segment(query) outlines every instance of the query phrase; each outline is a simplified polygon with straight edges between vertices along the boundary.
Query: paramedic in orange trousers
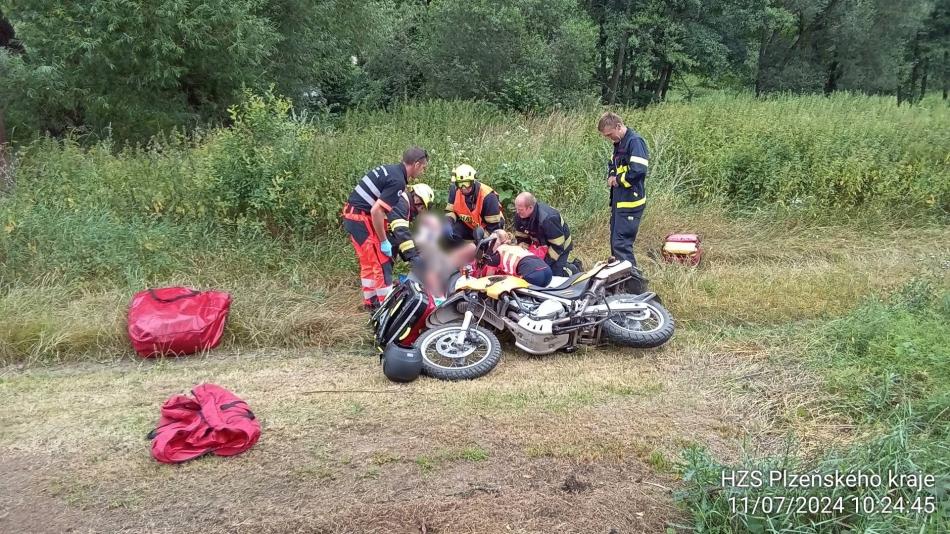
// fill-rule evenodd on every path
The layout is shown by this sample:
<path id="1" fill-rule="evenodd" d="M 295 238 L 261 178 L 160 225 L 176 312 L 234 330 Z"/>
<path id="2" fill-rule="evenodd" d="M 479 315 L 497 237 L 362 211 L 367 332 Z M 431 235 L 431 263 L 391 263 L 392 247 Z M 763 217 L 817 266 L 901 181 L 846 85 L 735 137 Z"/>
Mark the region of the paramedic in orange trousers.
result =
<path id="1" fill-rule="evenodd" d="M 360 265 L 360 276 L 364 306 L 371 310 L 379 305 L 388 295 L 392 288 L 392 246 L 387 237 L 386 228 L 387 216 L 400 199 L 400 195 L 406 190 L 408 181 L 422 175 L 428 166 L 428 154 L 423 148 L 411 147 L 405 151 L 401 163 L 379 166 L 365 173 L 350 195 L 343 209 L 343 225 L 349 235 Z"/>

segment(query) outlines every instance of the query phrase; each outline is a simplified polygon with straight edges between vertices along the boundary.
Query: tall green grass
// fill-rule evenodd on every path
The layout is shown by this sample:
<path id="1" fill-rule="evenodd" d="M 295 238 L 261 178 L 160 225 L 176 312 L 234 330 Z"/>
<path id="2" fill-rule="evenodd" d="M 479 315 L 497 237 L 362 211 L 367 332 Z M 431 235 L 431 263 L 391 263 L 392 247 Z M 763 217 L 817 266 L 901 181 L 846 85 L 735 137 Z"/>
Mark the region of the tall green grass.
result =
<path id="1" fill-rule="evenodd" d="M 844 450 L 832 450 L 815 460 L 802 459 L 791 442 L 784 457 L 747 458 L 737 465 L 723 465 L 701 448 L 686 449 L 680 466 L 686 487 L 678 496 L 689 512 L 697 531 L 714 533 L 749 532 L 947 532 L 950 527 L 950 333 L 950 292 L 919 278 L 889 299 L 871 299 L 847 316 L 818 329 L 817 352 L 806 356 L 828 382 L 829 393 L 837 400 L 830 408 L 853 420 L 866 438 Z M 741 488 L 722 483 L 722 473 L 743 470 L 771 471 L 784 469 L 791 473 L 876 473 L 884 477 L 882 487 L 809 489 L 805 488 Z M 779 497 L 788 499 L 816 497 L 844 498 L 844 509 L 813 513 L 752 511 L 753 503 Z M 921 491 L 887 484 L 888 472 L 907 474 L 922 473 L 936 476 L 936 485 Z M 913 503 L 929 499 L 935 507 L 929 514 L 912 509 Z M 748 498 L 749 510 L 735 503 Z M 804 339 L 817 335 L 812 331 L 802 334 Z M 851 499 L 866 503 L 857 508 Z M 863 514 L 869 507 L 879 512 Z M 889 512 L 881 511 L 890 502 Z"/>
<path id="2" fill-rule="evenodd" d="M 380 162 L 395 161 L 407 145 L 420 144 L 432 152 L 432 168 L 424 179 L 445 194 L 451 167 L 464 160 L 476 166 L 484 180 L 499 190 L 507 201 L 524 187 L 577 216 L 589 213 L 588 207 L 606 208 L 602 181 L 610 148 L 594 131 L 598 111 L 558 112 L 543 116 L 505 115 L 487 104 L 435 102 L 406 105 L 391 112 L 351 112 L 334 125 L 298 121 L 288 116 L 289 103 L 273 95 L 251 96 L 232 111 L 232 126 L 185 137 L 171 135 L 155 139 L 147 147 L 119 149 L 108 142 L 87 147 L 74 140 L 40 140 L 18 153 L 16 196 L 0 204 L 7 227 L 15 229 L 19 217 L 36 205 L 66 211 L 105 210 L 120 218 L 141 217 L 175 223 L 203 220 L 225 225 L 251 221 L 265 226 L 271 234 L 315 235 L 336 226 L 339 208 L 359 174 Z M 698 205 L 714 203 L 745 211 L 777 206 L 799 211 L 877 213 L 885 216 L 922 218 L 945 217 L 950 206 L 950 110 L 941 105 L 896 108 L 888 99 L 859 96 L 757 98 L 721 95 L 696 102 L 661 105 L 641 110 L 621 110 L 629 124 L 645 136 L 653 154 L 648 190 L 672 190 Z"/>

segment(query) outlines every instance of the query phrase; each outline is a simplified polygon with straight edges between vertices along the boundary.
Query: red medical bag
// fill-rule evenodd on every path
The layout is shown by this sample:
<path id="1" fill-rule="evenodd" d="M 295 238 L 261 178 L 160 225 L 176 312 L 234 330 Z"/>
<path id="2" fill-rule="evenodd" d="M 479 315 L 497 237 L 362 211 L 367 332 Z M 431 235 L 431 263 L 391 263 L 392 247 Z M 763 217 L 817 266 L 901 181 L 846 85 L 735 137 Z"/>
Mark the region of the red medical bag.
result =
<path id="1" fill-rule="evenodd" d="M 231 303 L 231 297 L 228 293 L 216 291 L 200 291 L 183 287 L 169 287 L 138 292 L 131 301 L 128 316 L 128 335 L 136 352 L 143 357 L 166 355 L 180 355 L 189 354 L 216 347 L 220 342 Z"/>
<path id="2" fill-rule="evenodd" d="M 697 265 L 700 263 L 703 253 L 699 236 L 695 234 L 671 234 L 666 237 L 662 250 L 662 255 L 665 261 L 680 263 L 688 265 Z"/>

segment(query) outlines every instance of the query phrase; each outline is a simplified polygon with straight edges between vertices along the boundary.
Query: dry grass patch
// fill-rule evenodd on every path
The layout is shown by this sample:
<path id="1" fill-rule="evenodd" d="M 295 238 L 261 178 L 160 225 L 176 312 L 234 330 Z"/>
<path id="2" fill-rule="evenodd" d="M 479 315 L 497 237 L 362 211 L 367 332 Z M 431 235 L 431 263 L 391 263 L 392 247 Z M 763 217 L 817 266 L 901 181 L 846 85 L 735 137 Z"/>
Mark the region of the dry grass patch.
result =
<path id="1" fill-rule="evenodd" d="M 637 242 L 637 258 L 651 281 L 651 288 L 661 296 L 679 323 L 684 326 L 702 323 L 717 325 L 755 324 L 771 325 L 840 315 L 854 308 L 864 296 L 874 292 L 887 292 L 900 287 L 916 274 L 950 258 L 950 227 L 880 229 L 864 231 L 846 226 L 791 228 L 776 222 L 737 221 L 706 211 L 692 215 L 687 211 L 671 209 L 672 213 L 654 207 L 646 213 Z M 664 235 L 676 231 L 693 231 L 701 234 L 706 252 L 701 266 L 697 268 L 666 264 L 658 259 Z M 582 230 L 578 252 L 584 258 L 601 258 L 610 250 L 599 223 L 596 229 Z"/>
<path id="2" fill-rule="evenodd" d="M 717 358 L 720 373 L 696 364 L 713 348 L 688 337 L 674 345 L 636 359 L 632 354 L 597 350 L 540 359 L 509 354 L 495 373 L 475 382 L 449 383 L 426 379 L 404 386 L 390 384 L 380 373 L 375 357 L 349 353 L 257 351 L 209 355 L 200 358 L 17 370 L 7 367 L 0 378 L 0 395 L 10 400 L 0 414 L 0 457 L 37 465 L 32 477 L 16 479 L 5 491 L 45 498 L 60 505 L 74 525 L 139 532 L 159 529 L 153 518 L 161 518 L 167 531 L 246 532 L 383 532 L 416 530 L 424 523 L 431 532 L 561 531 L 660 530 L 677 514 L 667 489 L 676 484 L 668 473 L 668 462 L 684 444 L 701 441 L 725 456 L 736 455 L 746 437 L 716 430 L 732 421 L 767 428 L 769 420 L 760 412 L 728 414 L 732 393 L 728 357 Z M 249 402 L 264 425 L 261 441 L 244 455 L 227 459 L 207 457 L 172 468 L 151 460 L 145 435 L 157 419 L 159 404 L 168 396 L 204 381 L 214 381 L 235 391 Z M 762 396 L 755 391 L 741 393 L 749 398 Z"/>

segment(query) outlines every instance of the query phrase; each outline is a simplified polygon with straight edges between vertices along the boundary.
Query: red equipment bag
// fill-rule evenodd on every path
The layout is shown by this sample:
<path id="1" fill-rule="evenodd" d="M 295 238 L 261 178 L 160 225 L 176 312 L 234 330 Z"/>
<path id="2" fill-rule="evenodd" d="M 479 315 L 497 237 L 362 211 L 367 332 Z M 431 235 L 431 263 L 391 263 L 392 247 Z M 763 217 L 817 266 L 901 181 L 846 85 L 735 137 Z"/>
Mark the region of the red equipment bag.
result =
<path id="1" fill-rule="evenodd" d="M 246 403 L 231 392 L 215 384 L 201 384 L 192 390 L 193 399 L 184 395 L 173 395 L 163 404 L 158 425 L 147 437 L 152 440 L 151 453 L 155 459 L 163 463 L 180 463 L 210 453 L 220 456 L 233 456 L 245 451 L 253 446 L 260 437 L 260 425 Z"/>
<path id="2" fill-rule="evenodd" d="M 700 263 L 703 253 L 699 236 L 695 234 L 671 234 L 666 237 L 662 250 L 662 255 L 665 261 L 685 264 L 694 266 Z"/>
<path id="3" fill-rule="evenodd" d="M 183 287 L 156 288 L 136 293 L 131 302 L 128 315 L 128 335 L 136 352 L 143 357 L 158 356 L 166 354 L 184 355 L 216 347 L 220 342 L 232 298 L 227 292 L 211 291 L 200 291 Z"/>

